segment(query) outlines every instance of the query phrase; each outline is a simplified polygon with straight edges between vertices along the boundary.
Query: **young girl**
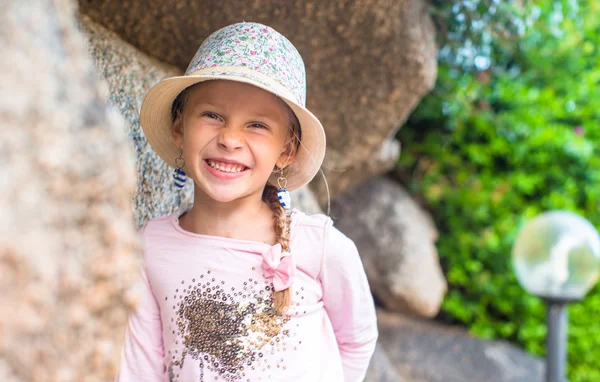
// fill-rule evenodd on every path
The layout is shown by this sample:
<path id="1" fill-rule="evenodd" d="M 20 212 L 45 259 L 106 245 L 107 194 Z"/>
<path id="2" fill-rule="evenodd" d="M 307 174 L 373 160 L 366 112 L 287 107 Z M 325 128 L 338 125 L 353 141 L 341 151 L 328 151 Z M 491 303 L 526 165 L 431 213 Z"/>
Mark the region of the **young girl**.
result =
<path id="1" fill-rule="evenodd" d="M 367 280 L 354 243 L 335 228 L 325 215 L 308 216 L 289 207 L 288 191 L 305 185 L 316 175 L 325 154 L 325 133 L 319 120 L 305 108 L 305 74 L 303 60 L 292 44 L 275 30 L 257 23 L 238 23 L 214 32 L 199 48 L 184 76 L 165 79 L 151 89 L 143 103 L 140 120 L 146 136 L 158 155 L 175 168 L 175 184 L 181 187 L 188 176 L 194 182 L 194 202 L 171 215 L 152 219 L 141 231 L 144 243 L 143 298 L 136 312 L 131 316 L 123 348 L 118 381 L 296 381 L 314 382 L 363 381 L 377 338 L 375 311 Z"/>

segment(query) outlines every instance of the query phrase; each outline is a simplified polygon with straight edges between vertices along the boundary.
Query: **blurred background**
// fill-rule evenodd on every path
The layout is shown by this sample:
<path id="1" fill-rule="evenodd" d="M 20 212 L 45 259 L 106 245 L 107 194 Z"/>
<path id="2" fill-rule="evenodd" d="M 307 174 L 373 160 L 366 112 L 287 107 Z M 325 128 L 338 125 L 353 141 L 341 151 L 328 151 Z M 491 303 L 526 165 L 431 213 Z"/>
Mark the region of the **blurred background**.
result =
<path id="1" fill-rule="evenodd" d="M 545 210 L 566 209 L 585 216 L 598 227 L 600 188 L 600 53 L 598 49 L 600 42 L 600 4 L 596 1 L 541 1 L 512 4 L 497 1 L 439 2 L 432 5 L 443 41 L 438 55 L 439 71 L 435 89 L 424 98 L 397 136 L 403 143 L 403 150 L 394 175 L 428 206 L 440 232 L 438 247 L 440 260 L 450 287 L 437 320 L 464 325 L 479 338 L 504 338 L 534 354 L 544 355 L 545 309 L 540 299 L 526 294 L 516 281 L 508 256 L 522 222 Z M 568 375 L 572 381 L 600 381 L 600 290 L 596 286 L 585 300 L 571 306 L 568 340 Z"/>
<path id="2" fill-rule="evenodd" d="M 150 149 L 139 123 L 139 110 L 146 92 L 161 79 L 183 73 L 201 41 L 218 28 L 244 20 L 269 24 L 292 41 L 304 58 L 307 71 L 307 106 L 323 121 L 329 142 L 322 176 L 292 195 L 295 207 L 310 213 L 330 213 L 336 226 L 357 243 L 378 309 L 380 339 L 366 381 L 462 382 L 467 381 L 543 381 L 546 330 L 544 301 L 525 292 L 515 277 L 510 251 L 522 226 L 541 212 L 560 209 L 578 213 L 600 228 L 600 8 L 599 1 L 399 0 L 253 1 L 111 0 L 7 0 L 0 9 L 0 43 L 4 47 L 0 65 L 0 217 L 0 340 L 0 381 L 108 381 L 115 375 L 127 316 L 136 306 L 140 246 L 137 230 L 151 218 L 170 213 L 192 198 L 191 182 L 181 191 L 171 186 L 171 169 Z M 583 300 L 569 305 L 567 376 L 573 382 L 600 382 L 600 287 L 594 287 Z"/>

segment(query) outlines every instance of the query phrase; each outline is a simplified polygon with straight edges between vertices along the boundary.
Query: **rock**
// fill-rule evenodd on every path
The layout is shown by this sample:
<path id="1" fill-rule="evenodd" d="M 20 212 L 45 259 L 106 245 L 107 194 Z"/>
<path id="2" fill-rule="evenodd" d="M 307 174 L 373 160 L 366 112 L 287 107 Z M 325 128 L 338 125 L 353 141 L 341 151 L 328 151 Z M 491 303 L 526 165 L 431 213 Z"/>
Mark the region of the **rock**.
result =
<path id="1" fill-rule="evenodd" d="M 323 213 L 318 203 L 316 198 L 311 190 L 308 186 L 305 186 L 291 192 L 292 202 L 292 208 L 295 208 L 308 214 L 314 214 Z"/>
<path id="2" fill-rule="evenodd" d="M 362 382 L 401 382 L 405 380 L 400 378 L 400 377 L 391 363 L 385 351 L 379 343 L 378 343 L 370 363 L 365 380 Z"/>
<path id="3" fill-rule="evenodd" d="M 122 117 L 105 104 L 106 90 L 101 84 L 87 52 L 86 43 L 75 22 L 75 4 L 69 0 L 35 1 L 5 0 L 0 8 L 0 44 L 3 50 L 0 65 L 0 150 L 2 161 L 0 188 L 0 290 L 2 297 L 0 320 L 0 381 L 108 381 L 116 374 L 122 338 L 136 295 L 131 286 L 138 280 L 139 269 L 138 254 L 140 249 L 131 211 L 130 200 L 135 190 L 134 160 Z"/>
<path id="4" fill-rule="evenodd" d="M 392 311 L 430 317 L 436 315 L 447 289 L 447 285 L 438 260 L 435 244 L 437 232 L 429 215 L 418 206 L 400 185 L 385 177 L 378 177 L 336 198 L 332 204 L 332 215 L 338 228 L 355 241 L 360 253 L 373 293 L 386 308 Z"/>
<path id="5" fill-rule="evenodd" d="M 326 171 L 327 177 L 325 181 L 321 176 L 317 178 L 310 184 L 314 192 L 320 205 L 325 206 L 327 203 L 327 188 L 330 178 L 331 172 L 343 172 L 343 176 L 335 178 L 336 184 L 333 185 L 334 189 L 329 191 L 351 190 L 355 185 L 359 185 L 372 178 L 374 174 L 379 174 L 381 169 L 390 169 L 394 167 L 400 154 L 400 141 L 391 138 L 385 140 L 377 149 L 375 153 L 367 160 L 348 168 L 339 168 L 325 164 L 330 167 Z M 339 192 L 333 194 L 334 198 Z"/>
<path id="6" fill-rule="evenodd" d="M 308 87 L 308 107 L 323 121 L 328 137 L 328 151 L 324 167 L 332 197 L 372 176 L 386 172 L 394 166 L 397 150 L 389 150 L 391 138 L 420 100 L 434 85 L 437 73 L 436 58 L 435 29 L 428 12 L 428 2 L 423 0 L 388 0 L 356 1 L 346 0 L 289 2 L 284 0 L 255 0 L 244 2 L 232 0 L 216 0 L 199 2 L 150 0 L 141 2 L 79 0 L 82 12 L 150 55 L 184 70 L 201 42 L 211 33 L 223 26 L 244 20 L 268 24 L 288 37 L 301 53 L 306 63 Z M 318 176 L 312 186 L 323 206 L 326 196 L 323 180 Z M 377 161 L 372 158 L 382 155 L 385 160 Z"/>
<path id="7" fill-rule="evenodd" d="M 380 333 L 380 341 L 392 363 L 402 378 L 408 382 L 516 382 L 543 382 L 544 367 L 541 360 L 505 342 L 478 339 L 468 334 L 464 329 L 446 326 L 425 320 L 419 320 L 378 310 L 378 321 Z"/>
<path id="8" fill-rule="evenodd" d="M 172 187 L 172 169 L 154 152 L 143 133 L 139 120 L 139 112 L 143 100 L 149 89 L 163 78 L 182 74 L 181 70 L 151 58 L 123 40 L 117 35 L 94 22 L 85 16 L 80 16 L 80 24 L 89 41 L 89 51 L 100 74 L 107 82 L 110 93 L 108 101 L 117 107 L 127 122 L 127 132 L 135 150 L 137 169 L 137 188 L 134 208 L 136 222 L 139 228 L 151 218 L 174 212 L 182 203 L 190 203 L 193 199 L 193 184 L 190 179 L 182 190 Z"/>

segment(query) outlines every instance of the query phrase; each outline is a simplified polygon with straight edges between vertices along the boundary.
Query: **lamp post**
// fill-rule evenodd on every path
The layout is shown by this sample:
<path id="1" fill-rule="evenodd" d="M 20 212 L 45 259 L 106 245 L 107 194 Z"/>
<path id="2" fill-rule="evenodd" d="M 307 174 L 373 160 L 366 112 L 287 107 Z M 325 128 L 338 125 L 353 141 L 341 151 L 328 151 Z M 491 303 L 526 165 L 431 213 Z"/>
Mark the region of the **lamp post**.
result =
<path id="1" fill-rule="evenodd" d="M 600 237 L 592 224 L 578 215 L 565 211 L 554 211 L 541 214 L 526 224 L 519 233 L 512 251 L 513 266 L 518 280 L 526 291 L 543 299 L 547 305 L 546 382 L 565 382 L 567 326 L 566 305 L 571 302 L 581 300 L 597 281 L 600 273 Z"/>

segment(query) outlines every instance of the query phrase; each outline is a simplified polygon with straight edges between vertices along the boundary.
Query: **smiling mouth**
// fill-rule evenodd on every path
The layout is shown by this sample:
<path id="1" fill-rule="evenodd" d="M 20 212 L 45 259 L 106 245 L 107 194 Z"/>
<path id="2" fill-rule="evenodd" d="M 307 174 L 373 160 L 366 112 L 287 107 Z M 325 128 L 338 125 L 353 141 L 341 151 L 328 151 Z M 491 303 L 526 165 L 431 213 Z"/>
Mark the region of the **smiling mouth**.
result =
<path id="1" fill-rule="evenodd" d="M 205 162 L 211 167 L 219 171 L 227 173 L 239 173 L 244 171 L 249 168 L 245 166 L 240 164 L 235 164 L 216 161 L 209 159 L 205 160 Z"/>

